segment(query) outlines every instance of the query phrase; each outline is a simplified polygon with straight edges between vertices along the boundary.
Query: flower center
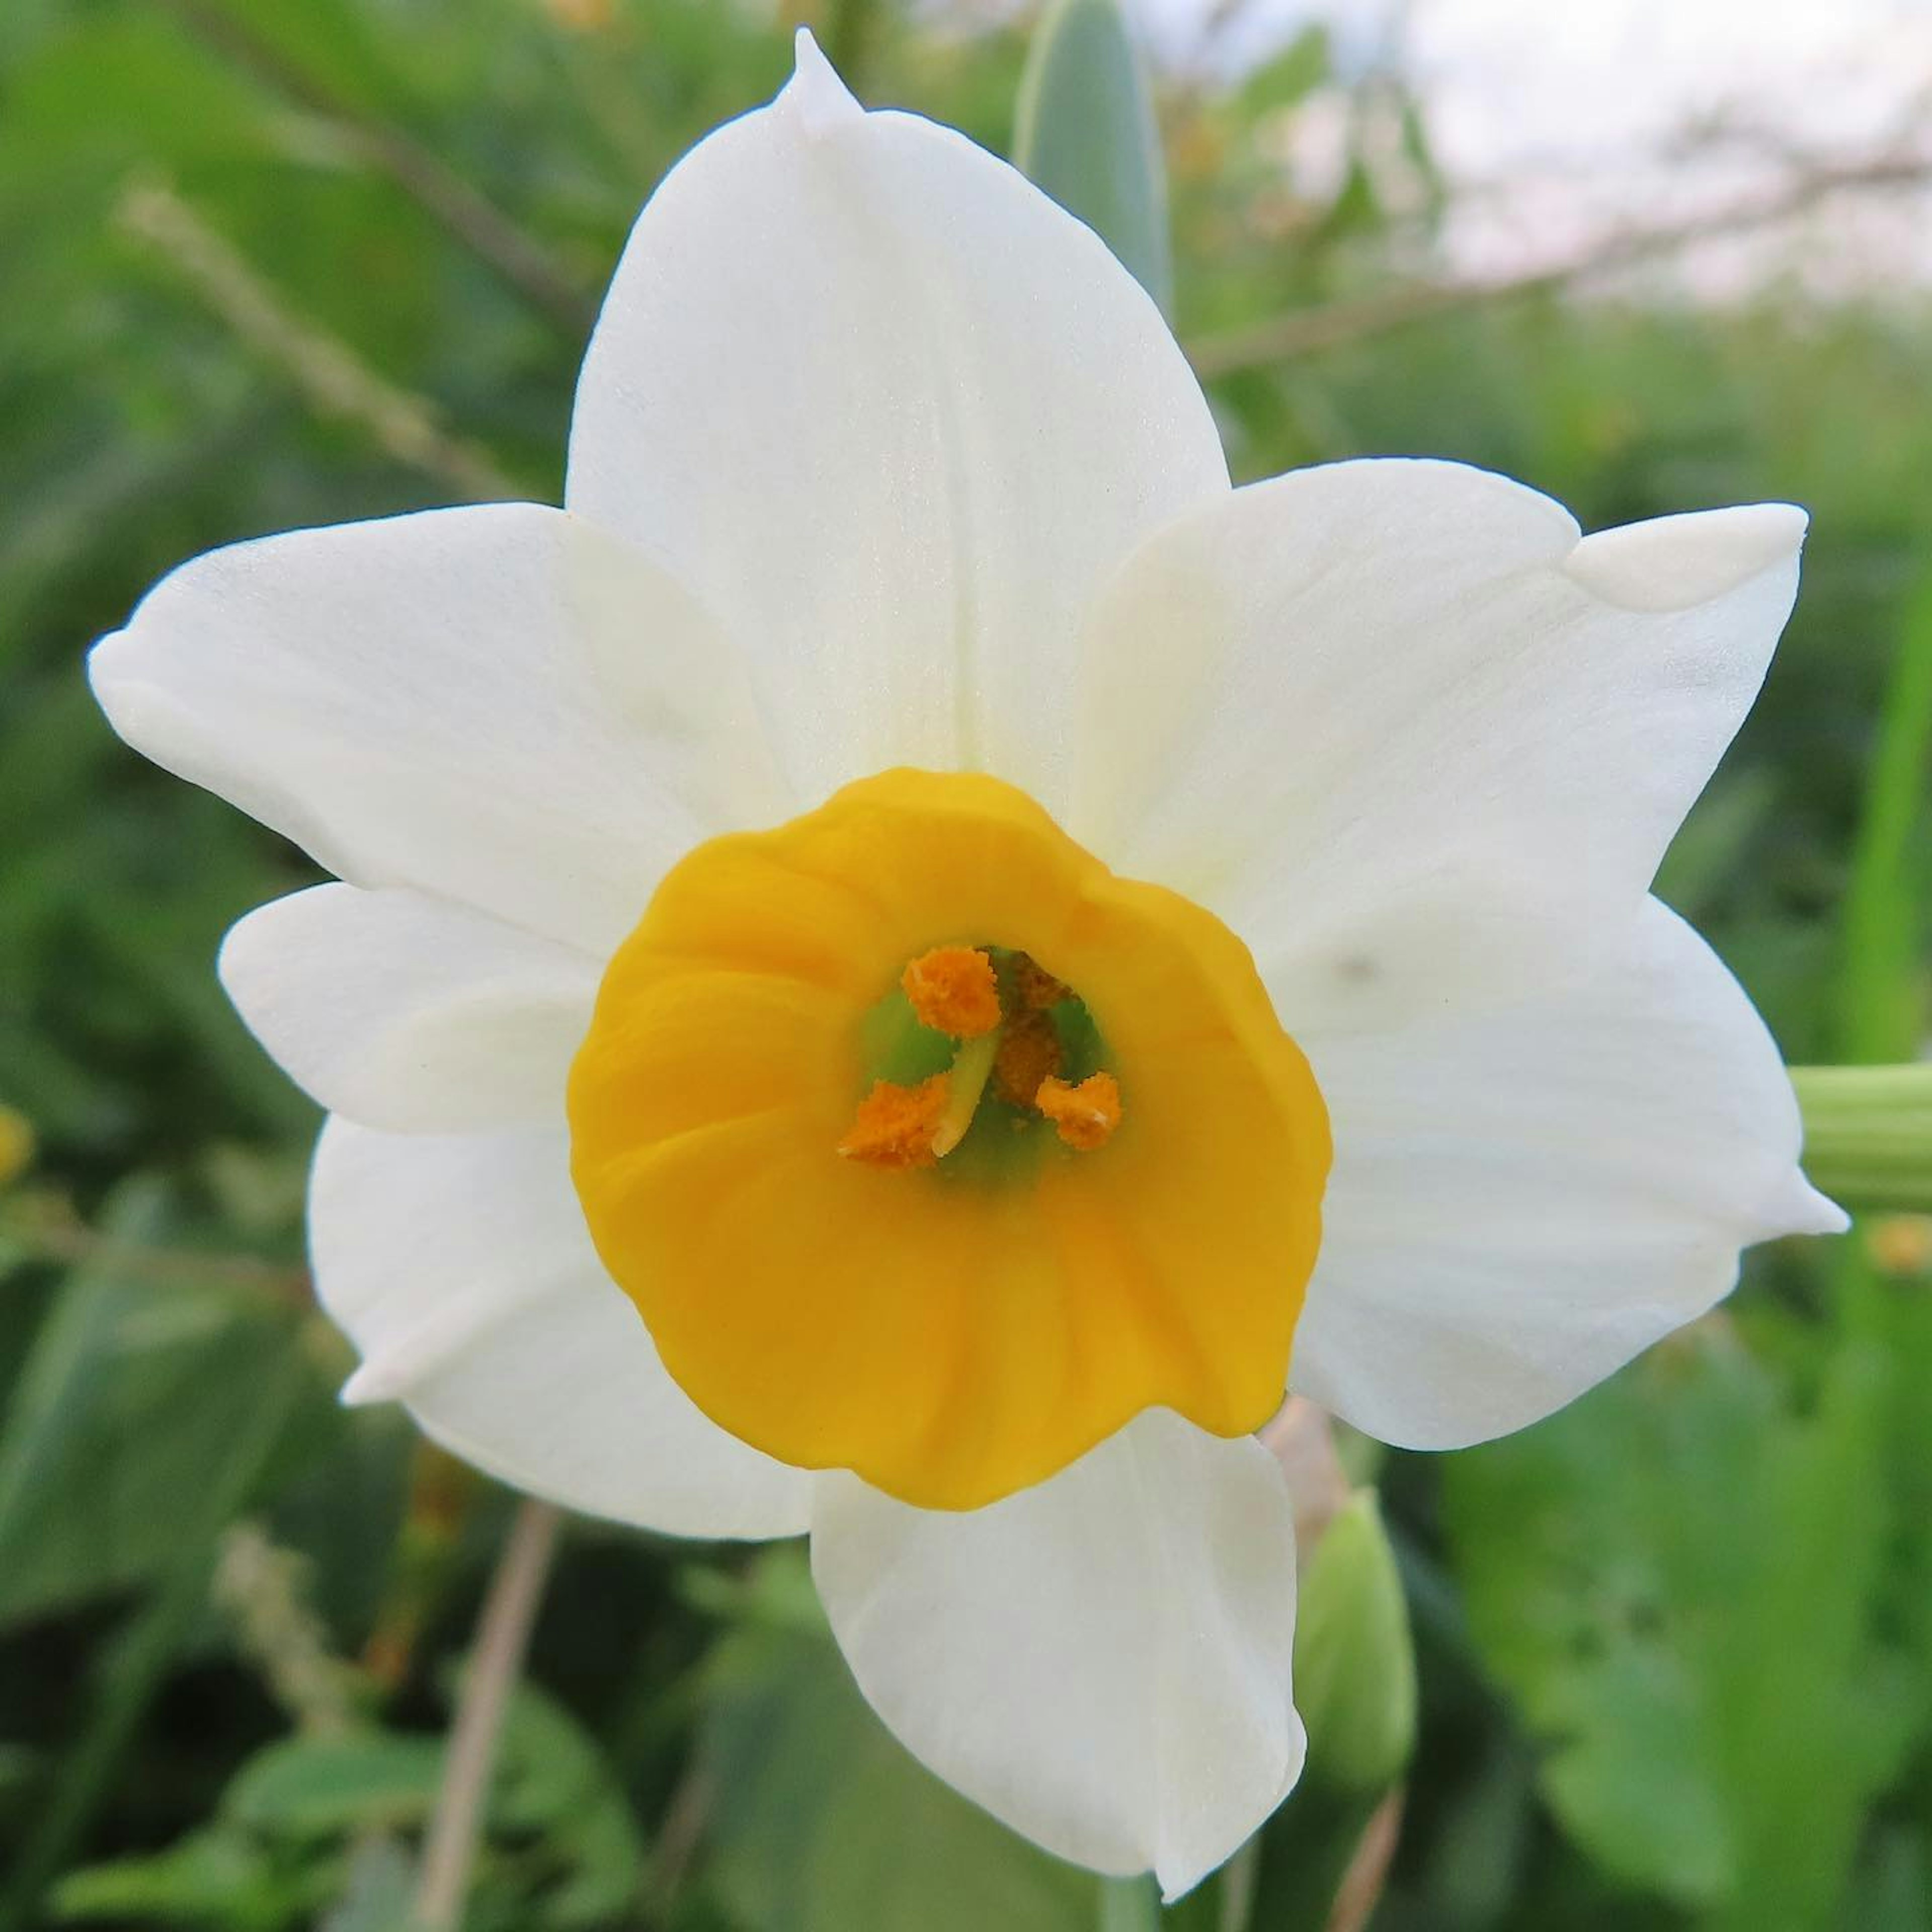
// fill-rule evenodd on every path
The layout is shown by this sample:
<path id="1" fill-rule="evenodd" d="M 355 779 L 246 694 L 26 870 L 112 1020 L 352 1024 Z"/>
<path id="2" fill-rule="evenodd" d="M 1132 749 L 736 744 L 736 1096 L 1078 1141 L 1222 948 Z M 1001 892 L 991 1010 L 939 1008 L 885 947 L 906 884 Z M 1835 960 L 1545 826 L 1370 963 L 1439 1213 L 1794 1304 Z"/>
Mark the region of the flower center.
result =
<path id="1" fill-rule="evenodd" d="M 798 1467 L 844 1468 L 920 1507 L 975 1508 L 1049 1476 L 1150 1406 L 1166 1406 L 1217 1435 L 1247 1433 L 1277 1406 L 1318 1231 L 1329 1154 L 1327 1113 L 1304 1057 L 1280 1025 L 1245 947 L 1209 913 L 1168 891 L 1114 876 L 1016 789 L 981 775 L 892 771 L 859 782 L 786 826 L 710 841 L 674 867 L 609 965 L 568 1087 L 573 1174 L 589 1229 L 610 1276 L 638 1306 L 668 1370 L 704 1412 L 745 1442 Z"/>
<path id="2" fill-rule="evenodd" d="M 866 1025 L 872 1081 L 836 1151 L 848 1158 L 886 1168 L 928 1167 L 959 1153 L 950 1172 L 1012 1172 L 1027 1146 L 1021 1137 L 1050 1130 L 1065 1146 L 1088 1152 L 1104 1146 L 1120 1122 L 1123 1105 L 1117 1076 L 1106 1067 L 1104 1045 L 1087 1007 L 1070 987 L 1040 967 L 1028 953 L 999 947 L 946 946 L 930 950 L 907 964 L 896 988 L 869 1015 Z"/>

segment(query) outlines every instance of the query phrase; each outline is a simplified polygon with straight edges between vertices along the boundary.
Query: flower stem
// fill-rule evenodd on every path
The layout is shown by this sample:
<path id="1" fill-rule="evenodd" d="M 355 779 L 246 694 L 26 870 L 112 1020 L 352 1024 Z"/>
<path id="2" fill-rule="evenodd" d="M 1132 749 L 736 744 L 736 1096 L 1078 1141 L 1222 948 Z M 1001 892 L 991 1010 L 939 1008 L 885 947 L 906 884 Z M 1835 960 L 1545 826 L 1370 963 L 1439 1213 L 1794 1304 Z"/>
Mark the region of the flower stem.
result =
<path id="1" fill-rule="evenodd" d="M 1830 1066 L 1792 1069 L 1792 1077 L 1804 1119 L 1804 1168 L 1815 1186 L 1850 1208 L 1932 1210 L 1932 1062 L 1888 1066 Z"/>
<path id="2" fill-rule="evenodd" d="M 463 1684 L 445 1762 L 443 1780 L 424 1842 L 414 1910 L 416 1932 L 453 1932 L 459 1926 L 478 1844 L 502 1724 L 512 1688 L 522 1664 L 555 1549 L 560 1514 L 553 1505 L 526 1498 L 520 1505 L 495 1570 L 478 1622 L 476 1642 Z"/>
<path id="3" fill-rule="evenodd" d="M 1125 1879 L 1103 1879 L 1100 1881 L 1098 1920 L 1099 1932 L 1156 1932 L 1162 1914 L 1154 1881 L 1144 1876 Z"/>

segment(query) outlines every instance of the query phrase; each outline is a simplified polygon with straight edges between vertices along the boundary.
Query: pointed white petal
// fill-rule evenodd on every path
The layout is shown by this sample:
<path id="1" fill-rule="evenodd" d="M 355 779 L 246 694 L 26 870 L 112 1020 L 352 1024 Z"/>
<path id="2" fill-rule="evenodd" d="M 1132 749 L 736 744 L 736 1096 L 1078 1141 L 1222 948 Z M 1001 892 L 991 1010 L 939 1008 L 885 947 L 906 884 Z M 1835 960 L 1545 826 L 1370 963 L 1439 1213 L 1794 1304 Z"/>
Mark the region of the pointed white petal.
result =
<path id="1" fill-rule="evenodd" d="M 561 1119 L 568 1064 L 586 1028 L 599 976 L 596 962 L 458 904 L 403 890 L 366 890 L 334 884 L 294 894 L 250 913 L 226 935 L 219 962 L 223 982 L 250 1028 L 289 1074 L 324 1106 L 365 1125 L 395 1131 L 454 1131 Z"/>
<path id="2" fill-rule="evenodd" d="M 1790 565 L 1799 550 L 1809 522 L 1806 512 L 1792 505 L 1772 502 L 1661 518 L 1596 532 L 1583 538 L 1564 566 L 1568 575 L 1606 601 L 1630 610 L 1658 614 L 1683 610 L 1720 598 L 1764 574 Z"/>
<path id="3" fill-rule="evenodd" d="M 1073 830 L 1124 872 L 1158 879 L 1211 904 L 1252 946 L 1291 1032 L 1384 1025 L 1454 999 L 1498 997 L 1542 974 L 1606 910 L 1630 910 L 1757 691 L 1795 592 L 1802 514 L 1774 505 L 1671 518 L 1582 539 L 1561 506 L 1504 478 L 1450 464 L 1377 460 L 1299 472 L 1242 491 L 1150 540 L 1109 590 L 1092 625 Z"/>
<path id="4" fill-rule="evenodd" d="M 1169 1898 L 1188 1889 L 1234 1852 L 1274 1809 L 1299 1774 L 1306 1742 L 1290 1697 L 1294 1593 L 1292 1512 L 1279 1464 L 1256 1441 L 1214 1439 L 1166 1411 L 1151 1411 L 1048 1482 L 973 1514 L 914 1510 L 844 1476 L 824 1479 L 812 1523 L 813 1572 L 838 1641 L 866 1696 L 903 1742 L 936 1772 L 1016 1829 L 1058 1854 L 1104 1872 L 1155 1871 Z"/>
<path id="5" fill-rule="evenodd" d="M 1387 1036 L 1340 1036 L 1310 1047 L 1334 1128 L 1335 1164 L 1324 1208 L 1324 1238 L 1296 1342 L 1293 1386 L 1381 1439 L 1416 1448 L 1455 1448 L 1522 1427 L 1562 1406 L 1730 1291 L 1742 1246 L 1786 1233 L 1836 1232 L 1845 1218 L 1802 1178 L 1798 1112 L 1775 1047 L 1741 988 L 1703 941 L 1656 902 L 1600 946 L 1590 974 L 1508 1010 L 1454 1014 Z"/>
<path id="6" fill-rule="evenodd" d="M 860 112 L 807 36 L 796 77 L 770 108 L 736 120 L 703 143 L 668 177 L 639 219 L 592 343 L 573 422 L 567 500 L 667 563 L 756 656 L 772 718 L 788 732 L 789 774 L 812 796 L 892 764 L 985 766 L 1054 805 L 1060 791 L 1077 622 L 1101 578 L 1158 523 L 1227 488 L 1217 433 L 1199 389 L 1154 305 L 1095 236 L 1007 166 L 956 134 L 907 114 Z"/>
<path id="7" fill-rule="evenodd" d="M 121 735 L 170 770 L 212 788 L 304 846 L 328 868 L 360 886 L 413 886 L 602 956 L 634 924 L 661 872 L 698 838 L 764 816 L 772 800 L 764 760 L 718 635 L 683 592 L 605 536 L 555 510 L 513 505 L 441 512 L 280 536 L 217 551 L 183 566 L 146 597 L 123 631 L 98 645 L 89 665 L 97 694 Z"/>
<path id="8" fill-rule="evenodd" d="M 506 1482 L 582 1510 L 683 1536 L 762 1538 L 798 1533 L 808 1522 L 811 1479 L 743 1445 L 702 1416 L 664 1372 L 636 1310 L 604 1273 L 590 1246 L 568 1177 L 567 1139 L 561 1131 L 523 1130 L 464 1136 L 387 1136 L 332 1119 L 323 1130 L 311 1184 L 310 1226 L 317 1294 L 365 1358 L 346 1398 L 402 1400 L 429 1435 L 453 1453 Z"/>
<path id="9" fill-rule="evenodd" d="M 795 34 L 795 73 L 780 95 L 796 112 L 807 134 L 816 137 L 860 117 L 864 111 L 845 86 L 808 28 L 801 26 Z"/>

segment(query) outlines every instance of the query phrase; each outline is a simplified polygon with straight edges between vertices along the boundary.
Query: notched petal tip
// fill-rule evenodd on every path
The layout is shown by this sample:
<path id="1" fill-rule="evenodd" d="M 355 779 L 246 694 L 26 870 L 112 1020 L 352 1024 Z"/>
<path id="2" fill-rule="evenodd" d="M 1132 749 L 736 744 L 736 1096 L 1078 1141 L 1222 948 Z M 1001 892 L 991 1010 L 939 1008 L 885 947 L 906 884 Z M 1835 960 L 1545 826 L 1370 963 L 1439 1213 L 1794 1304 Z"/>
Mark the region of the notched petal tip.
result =
<path id="1" fill-rule="evenodd" d="M 1581 541 L 1563 567 L 1570 578 L 1607 602 L 1632 611 L 1658 613 L 1685 609 L 1718 598 L 1779 564 L 1795 562 L 1808 524 L 1808 513 L 1790 503 L 1766 502 L 1657 518 L 1594 533 Z"/>
<path id="2" fill-rule="evenodd" d="M 778 98 L 794 109 L 802 130 L 808 138 L 818 139 L 862 116 L 864 110 L 848 88 L 818 44 L 809 28 L 800 26 L 795 37 L 795 73 Z"/>

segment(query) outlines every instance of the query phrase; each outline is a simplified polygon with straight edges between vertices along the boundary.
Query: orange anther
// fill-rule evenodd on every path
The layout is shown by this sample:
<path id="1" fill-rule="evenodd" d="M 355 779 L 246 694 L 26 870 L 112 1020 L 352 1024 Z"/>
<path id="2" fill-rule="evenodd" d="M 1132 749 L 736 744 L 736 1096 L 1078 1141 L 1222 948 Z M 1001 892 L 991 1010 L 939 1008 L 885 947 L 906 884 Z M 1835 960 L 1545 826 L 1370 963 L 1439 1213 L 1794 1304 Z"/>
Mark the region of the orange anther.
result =
<path id="1" fill-rule="evenodd" d="M 1113 1075 L 1098 1072 L 1075 1085 L 1052 1076 L 1042 1082 L 1034 1101 L 1040 1114 L 1053 1123 L 1060 1141 L 1082 1151 L 1097 1149 L 1106 1143 L 1120 1124 L 1122 1111 L 1119 1087 Z"/>
<path id="2" fill-rule="evenodd" d="M 912 961 L 904 970 L 901 983 L 921 1024 L 964 1041 L 989 1034 L 999 1024 L 1001 1016 L 997 980 L 991 958 L 984 951 L 964 947 L 940 947 L 929 951 Z"/>
<path id="3" fill-rule="evenodd" d="M 946 1109 L 950 1085 L 949 1076 L 941 1072 L 912 1088 L 878 1081 L 860 1105 L 851 1125 L 836 1150 L 843 1156 L 889 1168 L 928 1166 L 937 1163 L 933 1139 Z"/>

